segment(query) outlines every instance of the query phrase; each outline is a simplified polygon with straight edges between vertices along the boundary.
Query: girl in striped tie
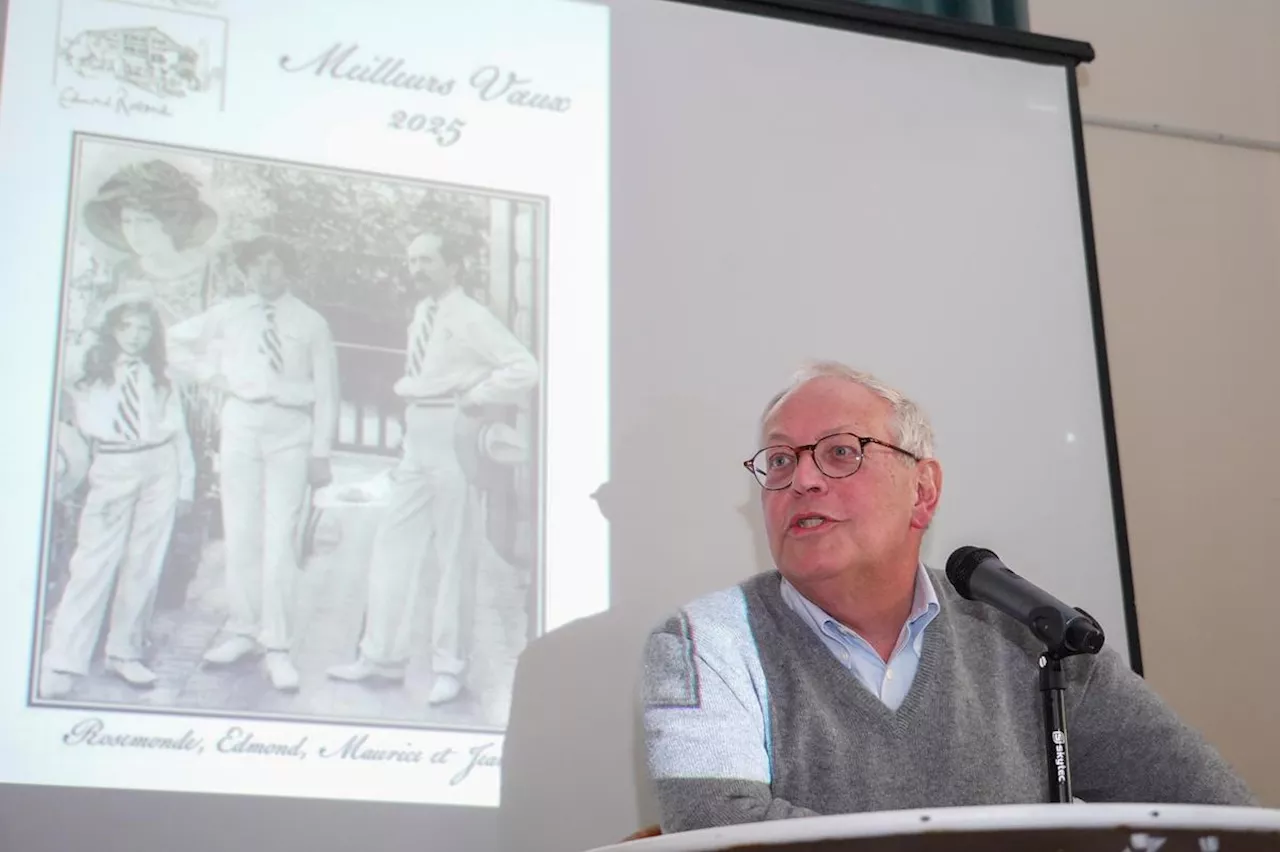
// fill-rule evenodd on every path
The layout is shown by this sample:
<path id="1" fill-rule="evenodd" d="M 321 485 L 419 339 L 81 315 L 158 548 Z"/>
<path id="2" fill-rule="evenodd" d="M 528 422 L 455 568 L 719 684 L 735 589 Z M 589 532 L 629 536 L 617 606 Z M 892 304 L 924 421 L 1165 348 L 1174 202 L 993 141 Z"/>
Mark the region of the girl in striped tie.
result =
<path id="1" fill-rule="evenodd" d="M 157 677 L 142 661 L 143 639 L 177 512 L 189 509 L 194 485 L 194 462 L 179 396 L 167 378 L 164 336 L 156 306 L 142 296 L 113 298 L 101 309 L 101 320 L 81 358 L 70 352 L 66 384 L 74 423 L 93 449 L 88 485 L 66 587 L 46 636 L 39 693 L 47 699 L 64 695 L 73 687 L 73 676 L 88 674 L 93 652 L 110 606 L 110 619 L 106 647 L 106 669 L 137 688 L 152 687 Z"/>

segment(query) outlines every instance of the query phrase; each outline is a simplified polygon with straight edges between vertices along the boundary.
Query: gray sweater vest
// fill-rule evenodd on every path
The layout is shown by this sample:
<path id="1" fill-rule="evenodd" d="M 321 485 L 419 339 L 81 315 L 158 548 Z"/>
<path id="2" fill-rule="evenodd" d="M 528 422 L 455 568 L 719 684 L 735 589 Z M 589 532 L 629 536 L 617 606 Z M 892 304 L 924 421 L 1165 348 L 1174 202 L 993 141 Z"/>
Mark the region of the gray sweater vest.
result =
<path id="1" fill-rule="evenodd" d="M 897 711 L 889 709 L 837 661 L 779 594 L 779 574 L 770 572 L 690 604 L 651 634 L 646 661 L 645 718 L 650 774 L 654 779 L 667 831 L 784 817 L 926 807 L 1045 802 L 1049 794 L 1038 670 L 1039 647 L 1028 629 L 990 608 L 960 598 L 943 576 L 932 572 L 942 609 L 925 631 L 921 662 L 909 693 Z M 1257 804 L 1247 788 L 1208 744 L 1182 722 L 1110 648 L 1100 655 L 1066 660 L 1068 724 L 1075 795 L 1085 801 Z"/>

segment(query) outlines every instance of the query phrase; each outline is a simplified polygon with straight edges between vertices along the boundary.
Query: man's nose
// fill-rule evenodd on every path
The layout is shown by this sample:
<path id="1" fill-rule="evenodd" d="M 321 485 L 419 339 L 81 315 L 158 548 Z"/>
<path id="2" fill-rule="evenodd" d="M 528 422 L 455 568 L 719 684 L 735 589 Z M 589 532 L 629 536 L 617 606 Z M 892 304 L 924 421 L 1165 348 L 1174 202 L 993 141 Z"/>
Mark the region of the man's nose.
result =
<path id="1" fill-rule="evenodd" d="M 827 487 L 827 477 L 818 469 L 811 452 L 802 451 L 797 459 L 795 472 L 792 483 L 792 489 L 799 492 L 818 491 L 825 491 Z"/>

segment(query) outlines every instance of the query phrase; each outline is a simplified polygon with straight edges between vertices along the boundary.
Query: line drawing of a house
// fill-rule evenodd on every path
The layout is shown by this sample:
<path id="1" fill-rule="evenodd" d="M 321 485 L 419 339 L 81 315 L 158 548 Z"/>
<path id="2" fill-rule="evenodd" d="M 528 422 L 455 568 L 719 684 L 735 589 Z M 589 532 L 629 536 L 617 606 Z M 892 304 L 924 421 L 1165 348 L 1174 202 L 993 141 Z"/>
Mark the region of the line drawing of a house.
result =
<path id="1" fill-rule="evenodd" d="M 207 58 L 198 51 L 180 43 L 155 26 L 86 30 L 65 41 L 61 52 L 62 58 L 74 73 L 87 78 L 109 76 L 160 97 L 185 97 L 188 93 L 204 91 L 210 87 L 214 75 L 209 72 Z"/>

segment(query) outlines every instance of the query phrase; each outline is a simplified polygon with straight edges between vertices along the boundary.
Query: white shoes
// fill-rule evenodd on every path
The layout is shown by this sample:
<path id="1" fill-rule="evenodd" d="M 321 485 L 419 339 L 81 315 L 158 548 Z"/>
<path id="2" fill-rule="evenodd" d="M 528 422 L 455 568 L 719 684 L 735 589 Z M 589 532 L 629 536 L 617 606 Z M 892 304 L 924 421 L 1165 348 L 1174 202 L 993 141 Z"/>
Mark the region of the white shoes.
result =
<path id="1" fill-rule="evenodd" d="M 159 679 L 155 672 L 138 660 L 109 657 L 105 660 L 105 669 L 133 687 L 147 689 L 154 687 Z M 76 680 L 75 676 L 69 673 L 50 669 L 42 669 L 38 686 L 39 693 L 42 698 L 51 699 L 63 698 L 73 690 Z"/>
<path id="2" fill-rule="evenodd" d="M 428 704 L 433 706 L 446 703 L 455 700 L 460 696 L 463 686 L 459 677 L 451 674 L 436 674 L 431 689 L 428 695 Z"/>
<path id="3" fill-rule="evenodd" d="M 234 663 L 247 656 L 259 653 L 259 645 L 253 640 L 244 636 L 232 636 L 207 651 L 203 656 L 204 662 L 216 665 L 228 665 Z"/>
<path id="4" fill-rule="evenodd" d="M 106 669 L 115 674 L 132 686 L 139 688 L 152 688 L 159 678 L 156 674 L 138 660 L 113 658 L 109 657 L 106 661 Z"/>
<path id="5" fill-rule="evenodd" d="M 287 652 L 281 651 L 271 651 L 266 654 L 265 663 L 266 670 L 274 688 L 281 691 L 294 692 L 298 690 L 300 685 L 300 677 Z"/>
<path id="6" fill-rule="evenodd" d="M 359 682 L 368 680 L 399 684 L 404 681 L 405 674 L 402 668 L 380 665 L 373 662 L 364 657 L 360 657 L 353 662 L 334 666 L 329 668 L 326 673 L 329 678 L 347 682 Z"/>
<path id="7" fill-rule="evenodd" d="M 41 671 L 38 689 L 41 697 L 48 699 L 55 699 L 64 697 L 72 691 L 76 679 L 70 674 L 50 669 L 45 669 Z"/>
<path id="8" fill-rule="evenodd" d="M 327 670 L 327 676 L 331 679 L 348 682 L 369 682 L 373 684 L 402 684 L 405 678 L 404 668 L 380 665 L 361 656 L 353 662 L 334 666 Z M 451 674 L 436 674 L 427 698 L 429 705 L 438 705 L 453 701 L 459 697 L 463 690 L 463 684 L 459 676 Z"/>
<path id="9" fill-rule="evenodd" d="M 264 651 L 257 642 L 245 636 L 232 636 L 211 648 L 203 656 L 204 663 L 215 665 L 230 665 L 247 657 L 259 655 Z M 274 688 L 280 691 L 291 692 L 297 691 L 300 686 L 300 676 L 287 651 L 268 651 L 265 656 L 264 665 L 266 673 Z"/>

